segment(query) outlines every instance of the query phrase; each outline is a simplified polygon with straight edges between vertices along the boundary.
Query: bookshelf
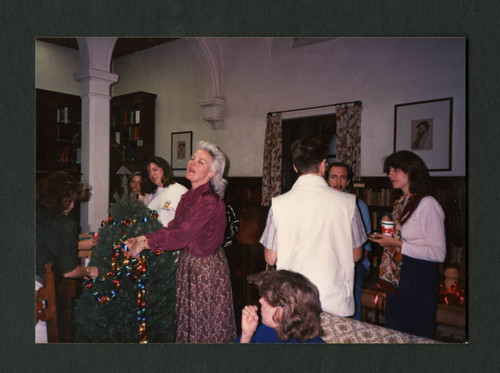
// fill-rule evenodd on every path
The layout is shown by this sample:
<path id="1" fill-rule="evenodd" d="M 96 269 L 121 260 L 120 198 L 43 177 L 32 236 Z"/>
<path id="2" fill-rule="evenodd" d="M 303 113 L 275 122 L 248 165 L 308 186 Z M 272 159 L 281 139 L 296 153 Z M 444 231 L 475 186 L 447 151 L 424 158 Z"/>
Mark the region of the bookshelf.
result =
<path id="1" fill-rule="evenodd" d="M 69 173 L 77 180 L 81 180 L 81 100 L 80 96 L 40 89 L 36 89 L 36 177 L 37 181 L 56 171 L 64 171 Z M 80 204 L 76 203 L 70 214 L 79 224 L 80 218 Z"/>
<path id="2" fill-rule="evenodd" d="M 149 93 L 141 91 L 113 97 L 111 100 L 110 141 L 110 200 L 113 200 L 113 196 L 116 192 L 121 190 L 121 176 L 117 175 L 117 171 L 124 165 L 130 172 L 140 171 L 145 161 L 149 158 L 154 156 L 155 116 L 155 105 L 156 95 Z"/>
<path id="3" fill-rule="evenodd" d="M 79 96 L 44 90 L 40 89 L 36 89 L 36 166 L 37 180 L 46 176 L 50 173 L 56 171 L 65 171 L 73 175 L 77 180 L 81 180 L 81 99 Z"/>

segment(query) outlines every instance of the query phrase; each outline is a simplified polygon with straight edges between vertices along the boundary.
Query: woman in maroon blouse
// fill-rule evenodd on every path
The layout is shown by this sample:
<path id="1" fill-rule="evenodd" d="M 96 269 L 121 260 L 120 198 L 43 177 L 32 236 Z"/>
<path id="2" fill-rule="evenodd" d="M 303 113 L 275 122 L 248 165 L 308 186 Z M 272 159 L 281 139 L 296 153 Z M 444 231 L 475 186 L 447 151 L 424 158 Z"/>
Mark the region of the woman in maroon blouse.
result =
<path id="1" fill-rule="evenodd" d="M 136 257 L 146 248 L 153 251 L 180 250 L 177 268 L 176 310 L 175 314 L 176 330 L 176 343 L 230 343 L 236 338 L 235 320 L 229 268 L 222 246 L 226 225 L 225 205 L 222 199 L 227 183 L 223 176 L 226 160 L 225 156 L 215 145 L 201 141 L 187 165 L 186 177 L 191 183 L 191 189 L 182 196 L 177 208 L 175 218 L 165 227 L 144 236 L 128 239 L 125 243 L 129 250 L 125 255 Z"/>

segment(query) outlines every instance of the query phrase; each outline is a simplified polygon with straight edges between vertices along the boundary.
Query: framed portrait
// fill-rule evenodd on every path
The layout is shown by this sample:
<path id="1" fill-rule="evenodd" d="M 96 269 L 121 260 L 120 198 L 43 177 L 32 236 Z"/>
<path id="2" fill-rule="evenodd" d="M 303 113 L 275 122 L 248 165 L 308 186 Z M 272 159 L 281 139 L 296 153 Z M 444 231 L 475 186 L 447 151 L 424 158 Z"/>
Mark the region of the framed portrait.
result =
<path id="1" fill-rule="evenodd" d="M 192 131 L 187 131 L 185 132 L 176 132 L 171 134 L 171 164 L 172 170 L 186 170 L 187 166 L 187 162 L 190 158 L 192 154 Z"/>
<path id="2" fill-rule="evenodd" d="M 407 150 L 411 151 L 420 156 L 424 161 L 430 171 L 446 171 L 451 170 L 452 160 L 452 121 L 453 97 L 438 99 L 406 103 L 395 105 L 394 144 L 394 151 Z"/>

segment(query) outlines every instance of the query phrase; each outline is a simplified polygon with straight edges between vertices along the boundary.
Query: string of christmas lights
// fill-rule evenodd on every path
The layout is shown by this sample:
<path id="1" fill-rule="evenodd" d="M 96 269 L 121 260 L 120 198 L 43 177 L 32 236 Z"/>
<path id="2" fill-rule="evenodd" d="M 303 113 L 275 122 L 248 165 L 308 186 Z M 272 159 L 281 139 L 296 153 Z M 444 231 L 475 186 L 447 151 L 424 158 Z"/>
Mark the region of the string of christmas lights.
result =
<path id="1" fill-rule="evenodd" d="M 104 304 L 111 301 L 115 298 L 123 276 L 127 278 L 131 281 L 137 281 L 138 292 L 137 299 L 137 320 L 139 324 L 139 339 L 140 343 L 147 343 L 146 322 L 146 291 L 147 273 L 146 256 L 143 252 L 138 258 L 128 258 L 123 255 L 123 261 L 120 267 L 120 262 L 121 248 L 129 251 L 124 242 L 127 238 L 126 233 L 122 232 L 120 240 L 113 243 L 113 253 L 111 259 L 111 271 L 93 280 L 84 281 L 84 285 L 94 297 L 99 304 Z M 101 228 L 112 226 L 129 226 L 137 224 L 137 219 L 129 219 L 116 222 L 111 215 L 108 219 L 101 222 Z M 108 295 L 103 295 L 98 289 L 96 285 L 110 279 L 112 280 L 112 287 Z M 150 210 L 148 215 L 140 220 L 144 222 L 158 218 L 158 213 L 154 210 Z M 160 255 L 160 251 L 154 255 Z"/>

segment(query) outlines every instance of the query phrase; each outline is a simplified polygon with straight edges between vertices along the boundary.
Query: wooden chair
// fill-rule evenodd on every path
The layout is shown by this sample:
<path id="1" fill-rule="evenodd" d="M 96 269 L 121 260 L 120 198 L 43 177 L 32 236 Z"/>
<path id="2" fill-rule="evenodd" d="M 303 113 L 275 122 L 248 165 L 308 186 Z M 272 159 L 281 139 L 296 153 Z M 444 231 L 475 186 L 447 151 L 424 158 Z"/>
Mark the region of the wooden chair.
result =
<path id="1" fill-rule="evenodd" d="M 56 293 L 59 298 L 63 297 L 64 302 L 59 301 L 58 305 L 59 309 L 59 317 L 63 317 L 65 326 L 64 327 L 65 331 L 64 335 L 59 335 L 59 340 L 62 342 L 73 342 L 73 330 L 74 310 L 75 300 L 77 296 L 76 293 L 77 286 L 76 285 L 76 280 L 72 278 L 63 278 L 59 283 L 56 289 Z"/>
<path id="2" fill-rule="evenodd" d="M 47 325 L 48 343 L 56 343 L 59 341 L 58 334 L 57 314 L 56 305 L 56 292 L 54 278 L 54 274 L 52 271 L 52 263 L 46 263 L 45 266 L 46 273 L 45 274 L 45 286 L 42 287 L 35 291 L 36 313 L 36 321 L 35 325 L 40 321 L 46 321 Z"/>

